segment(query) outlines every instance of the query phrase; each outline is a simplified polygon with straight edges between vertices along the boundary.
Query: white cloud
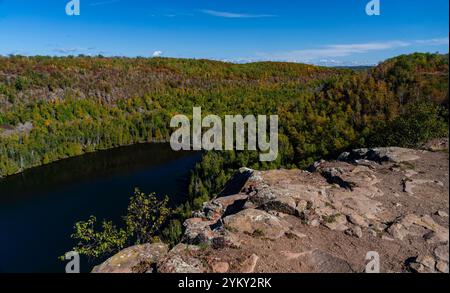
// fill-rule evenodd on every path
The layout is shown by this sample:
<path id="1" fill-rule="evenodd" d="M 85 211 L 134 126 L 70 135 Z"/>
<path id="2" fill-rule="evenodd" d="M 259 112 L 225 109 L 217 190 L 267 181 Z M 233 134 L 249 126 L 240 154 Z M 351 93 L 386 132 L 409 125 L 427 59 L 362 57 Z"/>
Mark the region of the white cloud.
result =
<path id="1" fill-rule="evenodd" d="M 418 40 L 414 41 L 418 44 L 427 45 L 449 45 L 449 37 L 445 37 L 447 38 L 438 38 L 423 40 Z"/>
<path id="2" fill-rule="evenodd" d="M 82 51 L 83 51 L 83 49 L 77 48 L 56 48 L 53 50 L 57 53 L 62 54 L 67 54 L 76 53 Z"/>
<path id="3" fill-rule="evenodd" d="M 302 62 L 320 59 L 327 59 L 339 57 L 345 57 L 354 54 L 368 53 L 369 52 L 410 46 L 412 43 L 399 41 L 390 41 L 388 42 L 358 43 L 354 44 L 343 44 L 327 45 L 320 48 L 312 49 L 296 50 L 271 54 L 263 53 L 258 53 L 262 57 L 268 57 L 274 60 L 279 60 L 302 61 Z"/>
<path id="4" fill-rule="evenodd" d="M 69 55 L 73 55 L 82 54 L 91 56 L 100 55 L 104 55 L 108 54 L 108 52 L 99 50 L 95 47 L 89 47 L 85 48 L 81 47 L 65 47 L 57 46 L 52 50 L 58 55 L 64 55 L 62 56 Z M 53 44 L 49 44 L 50 46 Z"/>
<path id="5" fill-rule="evenodd" d="M 422 40 L 404 41 L 369 42 L 369 43 L 338 44 L 326 45 L 318 48 L 297 50 L 269 53 L 256 53 L 261 58 L 271 60 L 278 60 L 298 62 L 320 62 L 321 59 L 332 60 L 333 58 L 346 57 L 356 54 L 360 54 L 392 49 L 403 48 L 413 46 L 432 46 L 449 45 L 449 37 L 444 38 L 438 38 Z"/>
<path id="6" fill-rule="evenodd" d="M 154 51 L 152 55 L 154 57 L 159 57 L 163 55 L 163 52 L 161 51 Z"/>
<path id="7" fill-rule="evenodd" d="M 265 14 L 250 14 L 240 13 L 228 12 L 212 10 L 201 10 L 202 13 L 217 17 L 230 18 L 260 18 L 277 17 L 277 15 Z"/>

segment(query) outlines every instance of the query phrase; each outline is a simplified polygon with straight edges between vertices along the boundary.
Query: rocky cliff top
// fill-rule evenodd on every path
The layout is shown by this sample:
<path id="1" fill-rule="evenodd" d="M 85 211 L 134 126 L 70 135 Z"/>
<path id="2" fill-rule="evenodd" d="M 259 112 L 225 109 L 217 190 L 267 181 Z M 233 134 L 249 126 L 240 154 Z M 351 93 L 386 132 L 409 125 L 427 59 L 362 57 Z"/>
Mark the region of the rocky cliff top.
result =
<path id="1" fill-rule="evenodd" d="M 321 161 L 314 164 L 308 171 L 297 170 L 254 171 L 243 167 L 232 182 L 243 182 L 237 194 L 226 195 L 205 203 L 202 210 L 197 212 L 184 223 L 185 230 L 182 242 L 169 251 L 164 245 L 157 243 L 128 248 L 96 268 L 94 272 L 143 272 L 148 271 L 185 273 L 192 272 L 364 272 L 366 264 L 366 255 L 370 250 L 379 253 L 382 272 L 448 272 L 449 252 L 449 174 L 448 151 L 427 151 L 396 148 L 380 148 L 376 149 L 361 149 L 342 154 L 337 161 Z"/>

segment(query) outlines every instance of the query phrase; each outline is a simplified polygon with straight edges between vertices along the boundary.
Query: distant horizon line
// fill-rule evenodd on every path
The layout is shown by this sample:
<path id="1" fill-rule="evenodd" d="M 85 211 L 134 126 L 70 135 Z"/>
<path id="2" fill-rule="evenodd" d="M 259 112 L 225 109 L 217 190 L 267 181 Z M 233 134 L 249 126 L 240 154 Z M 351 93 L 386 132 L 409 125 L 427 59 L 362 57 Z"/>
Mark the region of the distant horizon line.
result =
<path id="1" fill-rule="evenodd" d="M 443 55 L 441 56 L 449 55 L 449 52 L 441 53 L 443 52 L 418 52 L 407 53 L 391 56 L 391 57 L 378 61 L 378 63 L 357 63 L 351 64 L 352 61 L 347 62 L 343 61 L 341 64 L 327 65 L 327 61 L 321 62 L 313 62 L 285 60 L 263 60 L 265 59 L 257 60 L 246 60 L 244 59 L 240 60 L 224 59 L 189 57 L 154 56 L 137 56 L 115 55 L 92 54 L 62 55 L 52 55 L 48 54 L 42 55 L 37 54 L 33 55 L 16 54 L 12 53 L 7 55 L 0 54 L 0 58 L 9 58 L 18 57 L 35 58 L 39 57 L 58 58 L 62 59 L 65 58 L 93 58 L 116 59 L 171 59 L 186 60 L 209 61 L 232 64 L 239 65 L 262 63 L 283 63 L 305 65 L 310 65 L 322 67 L 338 68 L 361 67 L 374 67 L 390 59 L 406 55 L 420 54 Z"/>

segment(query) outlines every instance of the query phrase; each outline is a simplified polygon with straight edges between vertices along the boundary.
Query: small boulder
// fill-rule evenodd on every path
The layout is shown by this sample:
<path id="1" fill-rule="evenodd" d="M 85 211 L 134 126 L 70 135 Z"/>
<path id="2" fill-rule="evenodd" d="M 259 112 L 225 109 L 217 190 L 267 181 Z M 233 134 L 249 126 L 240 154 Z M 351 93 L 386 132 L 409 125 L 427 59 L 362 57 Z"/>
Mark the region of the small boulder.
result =
<path id="1" fill-rule="evenodd" d="M 234 231 L 234 230 L 242 233 L 246 233 L 253 234 L 257 231 L 263 237 L 270 239 L 277 239 L 283 236 L 289 229 L 291 225 L 285 221 L 277 217 L 266 212 L 261 210 L 251 209 L 246 209 L 234 215 L 228 216 L 223 219 L 225 227 Z"/>
<path id="2" fill-rule="evenodd" d="M 434 251 L 434 255 L 435 255 L 437 259 L 447 262 L 449 262 L 449 246 L 447 245 L 440 245 L 442 246 L 438 246 Z"/>
<path id="3" fill-rule="evenodd" d="M 348 221 L 353 224 L 359 226 L 363 228 L 368 228 L 369 226 L 369 225 L 363 217 L 355 213 L 351 213 L 351 214 L 347 216 Z"/>
<path id="4" fill-rule="evenodd" d="M 322 224 L 331 230 L 336 231 L 346 231 L 348 228 L 347 224 L 347 220 L 345 216 L 343 215 L 337 214 L 339 215 L 335 215 L 329 216 L 324 218 L 324 224 Z"/>
<path id="5" fill-rule="evenodd" d="M 346 234 L 352 236 L 359 238 L 362 238 L 363 235 L 361 227 L 357 226 L 355 226 L 345 231 Z"/>
<path id="6" fill-rule="evenodd" d="M 302 199 L 303 200 L 299 200 L 296 207 L 296 211 L 297 215 L 302 215 L 303 211 L 304 213 L 306 209 L 307 211 L 308 203 L 307 201 Z"/>
<path id="7" fill-rule="evenodd" d="M 434 258 L 432 256 L 428 255 L 421 255 L 417 257 L 415 261 L 409 264 L 410 269 L 414 272 L 419 273 L 433 273 L 436 271 L 435 268 L 436 262 Z"/>
<path id="8" fill-rule="evenodd" d="M 443 217 L 448 218 L 449 216 L 446 212 L 442 211 L 438 211 L 436 214 L 441 217 Z"/>
<path id="9" fill-rule="evenodd" d="M 217 262 L 212 265 L 212 269 L 213 273 L 227 273 L 229 270 L 229 264 L 226 262 Z"/>
<path id="10" fill-rule="evenodd" d="M 448 275 L 449 271 L 449 267 L 448 262 L 440 261 L 438 261 L 436 265 L 436 269 L 441 273 L 447 273 Z"/>

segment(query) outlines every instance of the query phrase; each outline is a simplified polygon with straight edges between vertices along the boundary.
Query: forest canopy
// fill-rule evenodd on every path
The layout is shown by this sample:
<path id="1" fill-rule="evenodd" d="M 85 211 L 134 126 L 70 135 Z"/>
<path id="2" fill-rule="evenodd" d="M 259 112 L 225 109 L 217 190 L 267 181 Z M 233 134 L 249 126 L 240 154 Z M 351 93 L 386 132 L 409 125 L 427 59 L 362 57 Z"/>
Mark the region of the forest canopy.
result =
<path id="1" fill-rule="evenodd" d="M 416 53 L 392 58 L 375 67 L 362 70 L 320 67 L 311 65 L 288 63 L 264 62 L 245 64 L 235 64 L 206 60 L 155 58 L 114 58 L 79 56 L 75 57 L 28 57 L 20 56 L 0 57 L 0 177 L 18 173 L 28 168 L 95 151 L 131 144 L 151 142 L 168 142 L 171 133 L 170 118 L 177 114 L 190 114 L 195 106 L 201 107 L 205 114 L 226 115 L 279 115 L 279 156 L 275 162 L 260 163 L 256 152 L 208 152 L 196 167 L 191 178 L 189 208 L 196 207 L 219 192 L 226 181 L 237 168 L 244 166 L 260 169 L 306 167 L 318 159 L 333 156 L 349 148 L 381 145 L 416 146 L 424 140 L 448 135 L 448 55 Z"/>

